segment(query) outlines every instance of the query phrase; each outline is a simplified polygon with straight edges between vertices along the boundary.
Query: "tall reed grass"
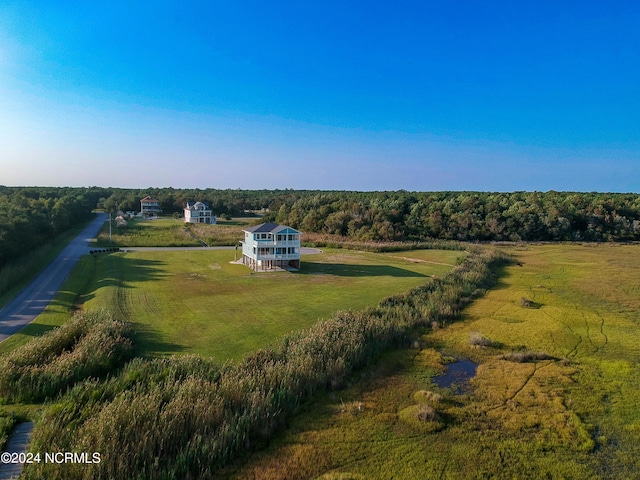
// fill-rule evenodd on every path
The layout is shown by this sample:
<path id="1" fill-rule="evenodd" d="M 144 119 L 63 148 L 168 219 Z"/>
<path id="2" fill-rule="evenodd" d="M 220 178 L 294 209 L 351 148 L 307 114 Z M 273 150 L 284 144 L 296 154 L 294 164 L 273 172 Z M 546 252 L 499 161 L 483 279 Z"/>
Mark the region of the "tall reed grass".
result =
<path id="1" fill-rule="evenodd" d="M 48 410 L 33 432 L 32 450 L 100 451 L 102 460 L 99 464 L 76 466 L 48 464 L 27 465 L 26 478 L 167 478 L 214 478 L 217 470 L 247 450 L 259 448 L 295 414 L 303 403 L 318 393 L 341 387 L 350 373 L 367 365 L 390 347 L 406 343 L 414 327 L 452 321 L 475 293 L 492 285 L 495 280 L 494 268 L 507 259 L 496 251 L 477 249 L 448 274 L 404 294 L 388 298 L 376 307 L 359 312 L 339 312 L 334 318 L 288 336 L 273 348 L 258 351 L 241 362 L 217 367 L 208 360 L 195 357 L 183 357 L 151 361 L 133 360 L 117 377 L 102 382 L 91 380 L 77 386 Z"/>
<path id="2" fill-rule="evenodd" d="M 309 232 L 304 232 L 302 239 L 303 244 L 310 247 L 341 248 L 361 250 L 371 252 L 387 252 L 422 249 L 455 250 L 464 250 L 465 246 L 460 242 L 436 239 L 429 241 L 355 241 L 343 236 L 332 234 L 325 234 Z"/>
<path id="3" fill-rule="evenodd" d="M 7 442 L 10 434 L 16 422 L 15 417 L 11 416 L 0 416 L 0 451 L 4 451 Z"/>
<path id="4" fill-rule="evenodd" d="M 10 401 L 27 402 L 35 402 L 53 398 L 73 384 L 86 378 L 102 376 L 125 363 L 133 354 L 133 346 L 130 329 L 126 324 L 113 318 L 112 314 L 104 310 L 77 314 L 68 322 L 60 327 L 32 340 L 23 346 L 0 358 L 0 396 Z"/>

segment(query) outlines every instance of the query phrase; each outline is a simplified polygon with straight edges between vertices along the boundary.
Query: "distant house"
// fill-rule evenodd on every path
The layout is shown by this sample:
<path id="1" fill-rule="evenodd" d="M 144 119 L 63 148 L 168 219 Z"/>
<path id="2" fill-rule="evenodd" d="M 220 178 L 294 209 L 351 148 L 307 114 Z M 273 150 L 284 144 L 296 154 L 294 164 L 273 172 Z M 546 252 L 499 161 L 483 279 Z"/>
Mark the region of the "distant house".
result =
<path id="1" fill-rule="evenodd" d="M 216 224 L 217 220 L 215 215 L 213 215 L 212 210 L 204 203 L 198 201 L 191 205 L 188 202 L 184 210 L 184 218 L 185 222 L 190 223 L 195 223 Z"/>
<path id="2" fill-rule="evenodd" d="M 150 196 L 147 196 L 140 201 L 141 207 L 141 212 L 140 210 L 141 215 L 145 217 L 154 216 L 161 212 L 158 200 Z"/>
<path id="3" fill-rule="evenodd" d="M 242 243 L 242 262 L 256 271 L 300 269 L 300 245 L 302 233 L 290 227 L 273 223 L 266 223 L 243 230 L 246 237 Z"/>

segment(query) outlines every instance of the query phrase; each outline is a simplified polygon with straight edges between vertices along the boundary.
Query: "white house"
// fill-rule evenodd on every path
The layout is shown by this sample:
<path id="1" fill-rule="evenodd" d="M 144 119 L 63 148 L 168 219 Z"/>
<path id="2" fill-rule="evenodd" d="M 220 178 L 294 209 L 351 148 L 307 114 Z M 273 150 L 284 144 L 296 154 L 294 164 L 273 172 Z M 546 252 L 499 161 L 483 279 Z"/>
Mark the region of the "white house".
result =
<path id="1" fill-rule="evenodd" d="M 254 270 L 259 271 L 282 269 L 300 269 L 300 245 L 302 233 L 290 227 L 273 223 L 266 223 L 243 230 L 245 235 L 242 245 L 242 262 Z"/>
<path id="2" fill-rule="evenodd" d="M 215 215 L 213 215 L 212 211 L 205 203 L 197 201 L 191 206 L 188 202 L 187 205 L 184 209 L 184 218 L 185 222 L 190 223 L 197 223 L 216 224 L 217 220 Z"/>
<path id="3" fill-rule="evenodd" d="M 145 198 L 141 199 L 140 204 L 141 202 L 141 212 L 142 216 L 154 216 L 161 212 L 160 206 L 158 200 L 150 196 L 146 196 Z"/>

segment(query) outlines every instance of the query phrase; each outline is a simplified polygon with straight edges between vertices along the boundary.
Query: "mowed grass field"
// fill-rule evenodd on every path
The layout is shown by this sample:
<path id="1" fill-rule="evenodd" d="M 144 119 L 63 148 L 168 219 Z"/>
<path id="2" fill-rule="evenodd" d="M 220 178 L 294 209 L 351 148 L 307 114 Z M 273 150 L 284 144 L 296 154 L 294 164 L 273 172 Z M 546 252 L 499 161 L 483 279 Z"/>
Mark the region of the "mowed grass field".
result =
<path id="1" fill-rule="evenodd" d="M 245 266 L 230 263 L 234 258 L 234 250 L 133 252 L 95 255 L 83 258 L 53 304 L 30 326 L 20 334 L 9 340 L 11 348 L 26 341 L 29 336 L 63 322 L 72 304 L 88 310 L 106 308 L 115 312 L 117 317 L 133 322 L 138 333 L 139 354 L 149 356 L 194 353 L 213 357 L 221 361 L 241 358 L 246 354 L 267 345 L 288 332 L 303 329 L 321 319 L 328 319 L 338 310 L 356 310 L 377 304 L 380 300 L 429 281 L 433 275 L 442 275 L 453 267 L 463 252 L 429 250 L 380 254 L 339 250 L 329 250 L 320 254 L 302 256 L 302 269 L 298 272 L 255 273 Z"/>
<path id="2" fill-rule="evenodd" d="M 640 245 L 603 245 L 536 245 L 507 248 L 519 262 L 505 268 L 498 286 L 466 308 L 462 320 L 435 331 L 416 332 L 413 347 L 389 353 L 375 366 L 352 377 L 349 388 L 322 399 L 292 421 L 290 428 L 266 449 L 226 471 L 226 478 L 282 479 L 291 478 L 352 479 L 387 478 L 574 478 L 640 478 Z M 460 394 L 436 386 L 432 377 L 454 358 L 472 359 L 480 364 L 470 393 Z M 510 353 L 544 352 L 549 358 L 516 363 Z M 470 337 L 490 339 L 493 346 L 471 346 Z M 524 297 L 535 302 L 533 309 L 521 305 Z"/>

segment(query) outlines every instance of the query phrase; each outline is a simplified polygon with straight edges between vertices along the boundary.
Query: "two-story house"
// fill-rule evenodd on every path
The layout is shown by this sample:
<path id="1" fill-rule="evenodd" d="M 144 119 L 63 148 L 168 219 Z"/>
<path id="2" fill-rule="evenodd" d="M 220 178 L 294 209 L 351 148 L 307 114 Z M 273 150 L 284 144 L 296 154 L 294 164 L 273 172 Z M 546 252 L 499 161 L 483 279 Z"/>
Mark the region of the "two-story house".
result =
<path id="1" fill-rule="evenodd" d="M 205 203 L 198 201 L 191 205 L 188 202 L 184 210 L 184 218 L 185 222 L 190 223 L 194 223 L 217 224 L 217 219 L 216 217 Z"/>
<path id="2" fill-rule="evenodd" d="M 146 196 L 145 198 L 141 199 L 140 203 L 141 205 L 141 215 L 145 217 L 154 216 L 161 212 L 160 206 L 158 200 L 150 196 Z"/>
<path id="3" fill-rule="evenodd" d="M 256 271 L 300 269 L 300 246 L 302 233 L 290 227 L 273 223 L 266 223 L 243 230 L 246 237 L 242 243 L 242 262 Z"/>

